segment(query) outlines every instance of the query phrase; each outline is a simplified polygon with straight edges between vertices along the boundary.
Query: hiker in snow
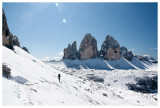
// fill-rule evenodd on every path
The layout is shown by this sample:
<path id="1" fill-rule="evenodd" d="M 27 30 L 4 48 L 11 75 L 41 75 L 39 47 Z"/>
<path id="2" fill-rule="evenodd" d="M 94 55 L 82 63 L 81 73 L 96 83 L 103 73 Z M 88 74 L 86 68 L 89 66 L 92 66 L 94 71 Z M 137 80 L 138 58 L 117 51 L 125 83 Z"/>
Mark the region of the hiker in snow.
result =
<path id="1" fill-rule="evenodd" d="M 60 83 L 60 79 L 61 75 L 59 73 L 58 76 L 58 77 Z"/>

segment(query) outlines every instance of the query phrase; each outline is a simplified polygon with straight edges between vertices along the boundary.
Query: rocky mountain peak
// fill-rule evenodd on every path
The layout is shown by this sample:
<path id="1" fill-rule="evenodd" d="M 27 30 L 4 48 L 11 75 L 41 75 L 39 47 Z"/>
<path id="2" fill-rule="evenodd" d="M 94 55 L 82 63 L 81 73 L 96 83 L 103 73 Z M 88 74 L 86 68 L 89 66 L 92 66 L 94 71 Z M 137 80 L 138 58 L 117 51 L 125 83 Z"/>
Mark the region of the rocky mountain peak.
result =
<path id="1" fill-rule="evenodd" d="M 120 51 L 121 57 L 123 57 L 128 60 L 131 61 L 134 55 L 133 54 L 130 50 L 129 52 L 127 48 L 123 46 L 124 47 L 120 47 Z"/>
<path id="2" fill-rule="evenodd" d="M 75 60 L 78 56 L 77 45 L 75 40 L 72 44 L 73 45 L 68 44 L 68 47 L 64 49 L 64 55 L 63 59 Z"/>
<path id="3" fill-rule="evenodd" d="M 118 42 L 118 41 L 115 40 L 112 36 L 108 35 L 107 35 L 101 47 L 101 49 L 100 54 L 104 56 L 102 57 L 105 59 L 113 60 L 121 58 L 120 57 L 120 46 Z"/>
<path id="4" fill-rule="evenodd" d="M 3 32 L 2 33 L 3 45 L 11 49 L 13 49 L 14 44 L 15 45 L 20 47 L 20 42 L 19 42 L 17 37 L 11 33 L 10 32 L 7 22 L 7 19 L 3 9 L 2 10 L 3 19 L 2 30 Z"/>
<path id="5" fill-rule="evenodd" d="M 113 47 L 116 48 L 120 46 L 117 40 L 114 39 L 111 35 L 107 35 L 103 44 L 109 47 Z"/>
<path id="6" fill-rule="evenodd" d="M 89 33 L 87 33 L 81 42 L 79 50 L 79 59 L 83 60 L 88 59 L 94 58 L 97 57 L 98 53 L 97 44 L 97 40 Z"/>

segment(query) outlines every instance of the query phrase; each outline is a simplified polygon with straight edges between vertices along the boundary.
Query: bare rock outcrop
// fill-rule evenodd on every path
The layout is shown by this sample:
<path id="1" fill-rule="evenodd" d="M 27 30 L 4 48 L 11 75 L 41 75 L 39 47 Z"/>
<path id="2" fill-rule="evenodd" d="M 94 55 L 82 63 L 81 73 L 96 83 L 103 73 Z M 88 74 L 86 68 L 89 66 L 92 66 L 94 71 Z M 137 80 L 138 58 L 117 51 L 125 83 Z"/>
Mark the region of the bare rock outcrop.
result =
<path id="1" fill-rule="evenodd" d="M 127 51 L 129 50 L 125 47 L 120 47 L 120 51 L 121 57 L 123 57 L 128 60 L 131 61 L 134 55 L 133 55 L 132 51 Z"/>
<path id="2" fill-rule="evenodd" d="M 128 86 L 129 90 L 132 90 L 137 92 L 146 93 L 158 93 L 158 76 L 154 76 L 150 77 L 146 76 L 147 77 L 141 77 L 143 78 L 139 77 L 138 77 L 134 80 L 136 80 L 136 84 L 132 83 L 125 84 Z"/>
<path id="3" fill-rule="evenodd" d="M 3 20 L 2 24 L 3 22 L 2 27 L 2 39 L 3 43 L 2 44 L 7 47 L 11 49 L 13 49 L 14 44 L 15 45 L 20 47 L 20 42 L 19 42 L 17 37 L 11 33 L 10 32 L 7 22 L 7 20 L 3 9 L 2 11 L 3 16 Z"/>
<path id="4" fill-rule="evenodd" d="M 2 27 L 2 35 L 3 45 L 9 47 L 10 47 L 10 31 L 8 27 L 7 20 L 3 9 L 2 11 L 3 18 Z"/>
<path id="5" fill-rule="evenodd" d="M 3 75 L 7 77 L 7 78 L 11 76 L 11 71 L 10 73 L 11 69 L 6 66 L 8 65 L 3 64 L 2 67 Z"/>
<path id="6" fill-rule="evenodd" d="M 103 43 L 101 47 L 100 56 L 101 54 L 103 58 L 107 60 L 113 60 L 120 59 L 120 45 L 119 44 L 112 36 L 108 35 L 107 34 L 106 38 Z"/>
<path id="7" fill-rule="evenodd" d="M 13 45 L 20 47 L 20 43 L 17 37 L 18 36 L 16 36 L 12 34 L 10 35 L 11 39 L 10 42 L 11 40 L 11 46 L 15 46 Z"/>
<path id="8" fill-rule="evenodd" d="M 2 8 L 3 21 L 3 29 L 2 27 L 3 31 L 2 34 L 6 36 L 9 36 L 10 35 L 10 31 L 8 26 L 6 17 L 3 9 Z"/>
<path id="9" fill-rule="evenodd" d="M 64 55 L 63 59 L 75 60 L 78 56 L 77 45 L 75 40 L 72 44 L 73 45 L 68 44 L 68 47 L 64 49 Z"/>
<path id="10" fill-rule="evenodd" d="M 28 49 L 27 48 L 23 46 L 22 49 L 27 52 L 29 53 Z"/>
<path id="11" fill-rule="evenodd" d="M 92 37 L 90 33 L 87 33 L 81 42 L 79 50 L 79 58 L 80 60 L 84 60 L 88 59 L 95 58 L 98 56 L 97 41 L 94 37 Z"/>
<path id="12" fill-rule="evenodd" d="M 150 57 L 146 55 L 141 56 L 143 55 L 135 55 L 136 59 L 137 58 L 141 61 L 149 61 L 150 59 Z"/>

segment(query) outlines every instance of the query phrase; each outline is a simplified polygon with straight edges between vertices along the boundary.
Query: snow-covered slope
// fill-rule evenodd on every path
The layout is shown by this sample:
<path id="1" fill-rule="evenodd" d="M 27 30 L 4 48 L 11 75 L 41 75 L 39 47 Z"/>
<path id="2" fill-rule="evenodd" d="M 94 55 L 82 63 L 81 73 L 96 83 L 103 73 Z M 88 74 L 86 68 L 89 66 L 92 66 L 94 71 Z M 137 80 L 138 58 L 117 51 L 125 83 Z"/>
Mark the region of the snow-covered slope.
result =
<path id="1" fill-rule="evenodd" d="M 141 61 L 141 63 L 147 67 L 152 65 L 153 64 L 149 61 L 143 61 L 145 60 Z"/>
<path id="2" fill-rule="evenodd" d="M 81 69 L 81 68 L 88 69 L 86 68 L 95 69 L 105 69 L 109 70 L 112 69 L 109 64 L 107 64 L 104 60 L 96 59 L 82 60 L 76 60 L 78 59 L 74 60 L 70 60 L 66 59 L 61 61 L 55 62 L 51 62 L 51 64 L 54 63 L 52 64 L 58 65 L 64 67 L 72 68 Z"/>
<path id="3" fill-rule="evenodd" d="M 132 64 L 124 58 L 123 57 L 117 60 L 109 61 L 111 60 L 106 60 L 107 63 L 111 65 L 114 69 L 137 69 L 137 67 Z"/>
<path id="4" fill-rule="evenodd" d="M 134 57 L 133 58 L 130 62 L 137 67 L 141 69 L 145 69 L 149 66 L 145 66 L 138 58 Z"/>
<path id="5" fill-rule="evenodd" d="M 79 69 L 81 70 L 68 68 L 62 66 L 66 62 L 61 62 L 54 64 L 51 66 L 42 62 L 26 52 L 20 48 L 15 46 L 13 51 L 3 46 L 2 45 L 3 57 L 2 62 L 7 65 L 11 69 L 11 73 L 12 77 L 8 79 L 9 78 L 2 77 L 2 85 L 3 91 L 2 95 L 3 99 L 3 105 L 157 105 L 156 97 L 157 99 L 157 94 L 147 94 L 139 93 L 129 90 L 126 88 L 113 86 L 108 86 L 106 81 L 104 85 L 103 83 L 98 83 L 87 79 L 86 76 L 83 77 L 84 74 L 79 74 L 82 73 L 87 73 L 94 72 L 98 75 L 106 75 L 97 73 L 104 70 Z M 105 72 L 107 77 L 107 72 L 111 74 L 110 76 L 121 74 L 122 71 L 118 71 L 108 70 L 110 71 L 105 70 Z M 61 73 L 61 82 L 58 81 L 57 77 L 58 73 Z M 128 70 L 124 70 L 126 73 L 122 75 L 124 79 L 127 72 L 132 74 L 132 72 Z M 68 71 L 74 73 L 71 75 L 66 73 L 63 71 Z M 107 68 L 111 69 L 109 62 Z M 111 82 L 116 79 L 113 78 L 109 80 Z M 119 82 L 119 86 L 122 85 L 123 82 Z M 146 73 L 147 76 L 151 73 Z M 73 74 L 80 72 L 78 74 Z M 95 65 L 96 66 L 99 64 Z"/>
<path id="6" fill-rule="evenodd" d="M 59 61 L 51 62 L 47 62 L 47 64 L 56 65 L 54 66 L 59 66 L 67 68 L 84 69 L 82 68 L 87 69 L 97 69 L 101 70 L 108 69 L 106 70 L 121 69 L 145 69 L 149 66 L 146 62 L 144 63 L 142 62 L 138 59 L 134 57 L 131 61 L 126 60 L 125 58 L 121 57 L 120 59 L 116 60 L 111 60 L 113 61 L 107 60 L 96 59 L 82 60 L 77 60 L 79 59 L 74 60 L 70 60 L 66 59 Z"/>

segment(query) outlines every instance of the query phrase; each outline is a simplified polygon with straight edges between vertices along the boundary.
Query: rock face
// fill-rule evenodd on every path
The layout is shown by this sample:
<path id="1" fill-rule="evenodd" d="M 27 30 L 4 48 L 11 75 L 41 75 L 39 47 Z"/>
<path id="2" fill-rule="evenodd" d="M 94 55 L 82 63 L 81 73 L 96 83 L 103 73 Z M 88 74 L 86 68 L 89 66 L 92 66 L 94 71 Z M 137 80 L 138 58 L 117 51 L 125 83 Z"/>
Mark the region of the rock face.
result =
<path id="1" fill-rule="evenodd" d="M 4 64 L 2 65 L 3 75 L 7 77 L 7 78 L 11 76 L 11 71 L 10 73 L 11 69 L 9 68 Z"/>
<path id="2" fill-rule="evenodd" d="M 112 36 L 108 35 L 107 34 L 106 38 L 103 43 L 101 47 L 100 56 L 101 54 L 103 58 L 107 60 L 113 60 L 120 59 L 120 45 L 119 44 Z"/>
<path id="3" fill-rule="evenodd" d="M 27 52 L 29 53 L 28 49 L 27 48 L 23 46 L 22 49 Z"/>
<path id="4" fill-rule="evenodd" d="M 19 42 L 17 37 L 11 33 L 10 32 L 7 22 L 7 20 L 4 12 L 2 9 L 3 13 L 2 11 L 3 17 L 3 22 L 2 27 L 3 31 L 2 29 L 2 35 L 3 45 L 11 49 L 13 49 L 13 47 L 14 45 L 19 46 L 20 46 L 20 42 Z"/>
<path id="5" fill-rule="evenodd" d="M 121 57 L 123 57 L 128 60 L 131 61 L 134 55 L 133 54 L 130 50 L 129 52 L 126 47 L 120 47 L 120 51 Z"/>
<path id="6" fill-rule="evenodd" d="M 158 77 L 156 76 L 152 76 L 154 77 L 150 77 L 138 78 L 137 76 L 136 80 L 136 84 L 131 83 L 127 84 L 128 88 L 131 90 L 138 92 L 145 93 L 158 93 Z"/>
<path id="7" fill-rule="evenodd" d="M 69 44 L 67 48 L 64 49 L 64 55 L 63 59 L 75 60 L 78 56 L 77 45 L 75 40 L 72 44 L 72 45 Z"/>
<path id="8" fill-rule="evenodd" d="M 81 42 L 79 49 L 79 51 L 77 51 L 77 46 L 75 40 L 72 45 L 69 44 L 67 48 L 64 49 L 64 55 L 63 59 L 67 59 L 74 60 L 77 58 L 81 60 L 85 60 L 95 58 L 97 57 L 102 59 L 103 57 L 106 60 L 113 60 L 120 59 L 122 57 L 126 58 L 127 60 L 131 61 L 134 56 L 132 52 L 127 50 L 127 48 L 125 47 L 120 47 L 120 46 L 117 40 L 115 40 L 112 36 L 108 35 L 106 37 L 101 47 L 101 49 L 102 50 L 98 51 L 97 46 L 97 40 L 89 33 L 87 33 Z"/>
<path id="9" fill-rule="evenodd" d="M 12 34 L 11 34 L 10 38 L 11 36 L 11 41 L 10 39 L 11 43 L 12 48 L 14 45 L 15 45 L 20 47 L 20 43 L 17 37 L 18 36 L 16 36 Z"/>
<path id="10" fill-rule="evenodd" d="M 7 20 L 5 15 L 4 10 L 2 10 L 3 18 L 3 30 L 2 34 L 6 36 L 10 36 L 10 32 L 8 27 Z"/>
<path id="11" fill-rule="evenodd" d="M 3 18 L 3 22 L 1 23 L 3 23 L 2 27 L 2 31 L 3 45 L 9 47 L 10 47 L 10 32 L 8 26 L 6 17 L 4 11 L 2 10 Z"/>
<path id="12" fill-rule="evenodd" d="M 82 60 L 94 58 L 98 56 L 97 41 L 95 38 L 90 35 L 92 34 L 87 33 L 81 42 L 79 50 L 79 59 Z"/>
<path id="13" fill-rule="evenodd" d="M 148 56 L 136 55 L 134 56 L 136 57 L 141 61 L 149 61 L 149 57 Z"/>
<path id="14" fill-rule="evenodd" d="M 145 61 L 149 61 L 149 57 L 147 56 L 143 56 L 143 58 Z"/>
<path id="15" fill-rule="evenodd" d="M 141 61 L 145 60 L 144 59 L 143 56 L 139 55 L 135 55 L 135 57 L 136 57 Z"/>

